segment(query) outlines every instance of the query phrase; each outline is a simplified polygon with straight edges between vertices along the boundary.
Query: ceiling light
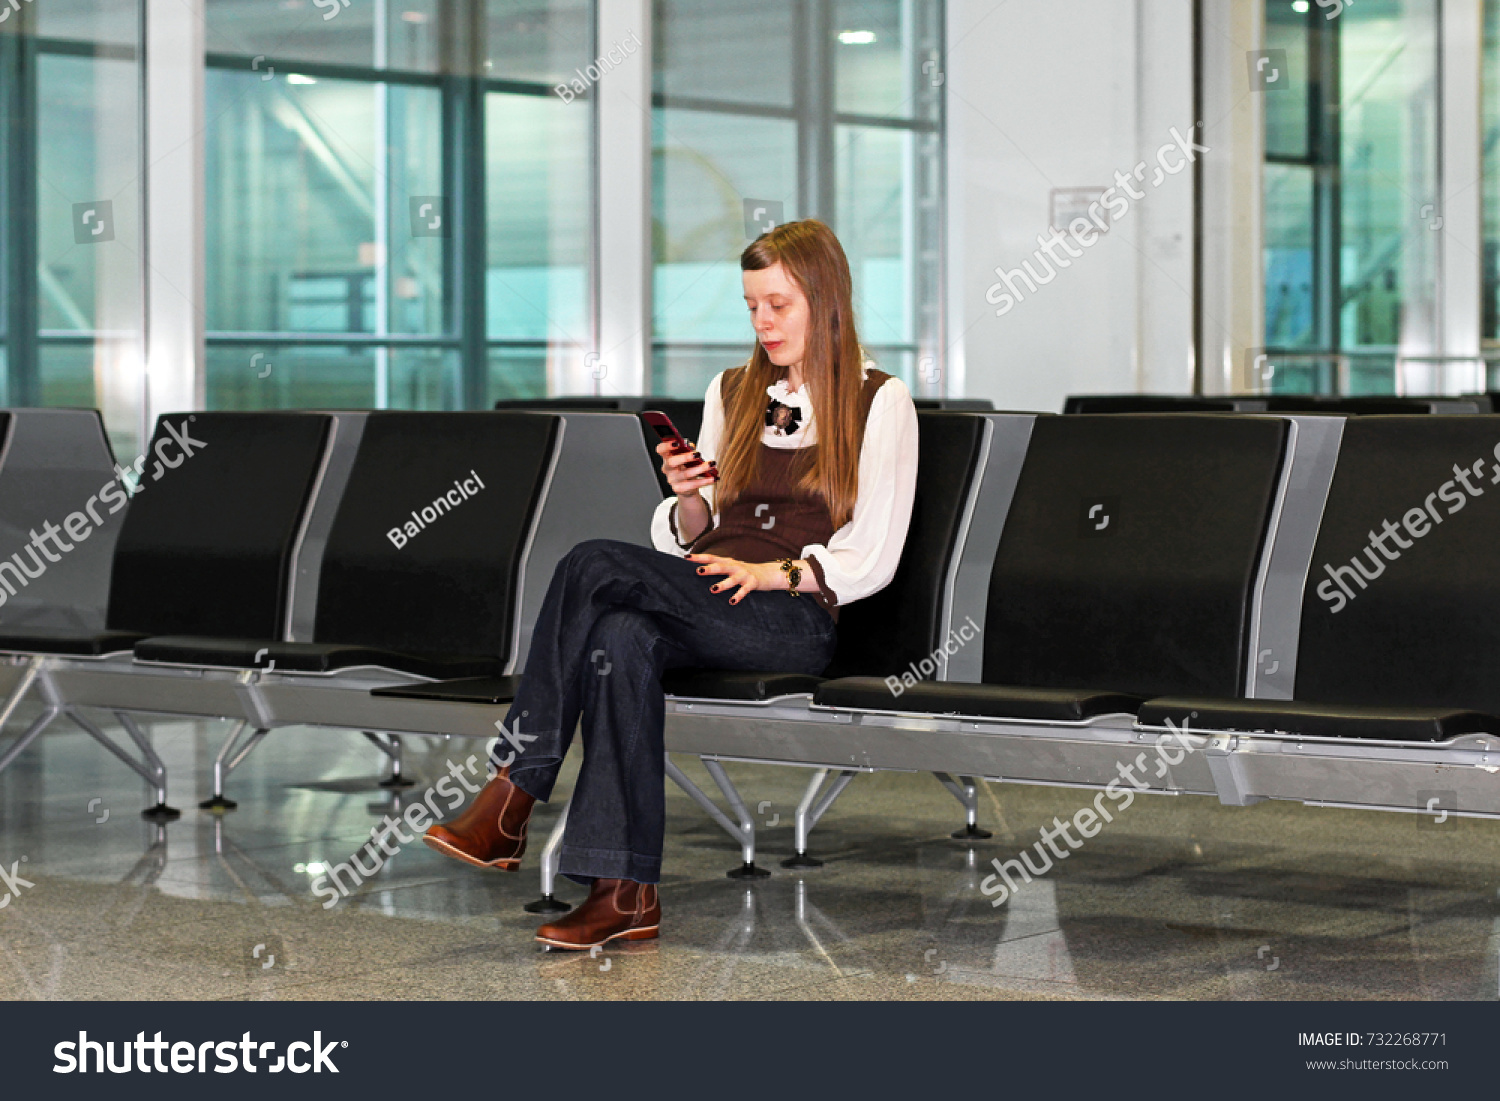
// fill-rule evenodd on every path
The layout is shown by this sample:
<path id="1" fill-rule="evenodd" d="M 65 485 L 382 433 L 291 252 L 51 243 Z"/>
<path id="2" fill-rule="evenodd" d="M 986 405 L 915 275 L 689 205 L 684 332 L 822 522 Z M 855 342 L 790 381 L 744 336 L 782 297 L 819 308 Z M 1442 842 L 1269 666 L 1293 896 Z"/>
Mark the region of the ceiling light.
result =
<path id="1" fill-rule="evenodd" d="M 401 15 L 402 21 L 414 24 L 421 24 L 428 21 L 428 17 L 425 13 L 417 11 L 404 11 Z"/>
<path id="2" fill-rule="evenodd" d="M 316 78 L 311 77 L 306 75 L 293 73 L 288 75 L 286 79 L 288 84 L 299 85 L 313 85 L 317 83 Z"/>
<path id="3" fill-rule="evenodd" d="M 841 31 L 837 37 L 842 44 L 851 45 L 873 44 L 876 40 L 876 33 L 866 30 Z"/>
<path id="4" fill-rule="evenodd" d="M 1293 0 L 1292 7 L 1293 11 L 1300 14 L 1305 14 L 1311 9 L 1308 0 Z"/>

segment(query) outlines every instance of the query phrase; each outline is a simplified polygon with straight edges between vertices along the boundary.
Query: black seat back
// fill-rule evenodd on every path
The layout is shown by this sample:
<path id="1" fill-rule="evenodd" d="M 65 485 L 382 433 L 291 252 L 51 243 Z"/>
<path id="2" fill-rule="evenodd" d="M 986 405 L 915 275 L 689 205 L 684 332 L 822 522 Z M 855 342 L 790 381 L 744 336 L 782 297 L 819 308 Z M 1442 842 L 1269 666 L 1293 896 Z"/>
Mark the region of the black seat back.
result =
<path id="1" fill-rule="evenodd" d="M 1273 412 L 1349 414 L 1354 415 L 1379 415 L 1476 414 L 1482 412 L 1479 403 L 1475 398 L 1409 397 L 1375 395 L 1350 397 L 1302 395 L 1275 395 L 1266 398 L 1266 408 Z"/>
<path id="2" fill-rule="evenodd" d="M 903 555 L 892 582 L 879 592 L 840 611 L 837 652 L 825 676 L 885 676 L 905 671 L 909 663 L 921 663 L 943 641 L 941 625 L 945 587 L 981 449 L 985 427 L 984 417 L 965 413 L 919 412 L 919 464 L 913 512 Z"/>
<path id="3" fill-rule="evenodd" d="M 587 396 L 526 399 L 508 399 L 495 402 L 495 409 L 503 411 L 592 412 L 657 410 L 666 413 L 686 439 L 696 441 L 702 426 L 704 401 L 647 396 Z M 654 449 L 659 440 L 654 430 L 646 428 L 649 446 Z"/>
<path id="4" fill-rule="evenodd" d="M 1495 675 L 1500 646 L 1500 484 L 1496 484 L 1500 417 L 1370 417 L 1353 419 L 1346 425 L 1304 592 L 1294 697 L 1311 702 L 1467 708 L 1500 715 L 1500 676 Z M 1454 466 L 1462 467 L 1479 496 L 1467 491 L 1455 476 Z M 1370 546 L 1373 531 L 1396 560 Z M 1405 548 L 1384 533 L 1386 521 L 1396 528 Z"/>
<path id="5" fill-rule="evenodd" d="M 28 569 L 20 577 L 6 564 L 0 577 L 0 623 L 10 629 L 37 629 L 94 633 L 104 628 L 114 547 L 123 522 L 124 498 L 115 475 L 113 454 L 97 410 L 24 408 L 0 413 L 0 553 L 9 553 L 11 563 L 22 557 Z M 38 576 L 31 578 L 31 532 L 45 533 L 49 526 L 64 528 L 61 538 L 70 548 Z M 101 491 L 109 494 L 113 502 L 100 500 Z"/>
<path id="6" fill-rule="evenodd" d="M 534 399 L 508 399 L 495 402 L 496 410 L 558 412 L 630 412 L 639 414 L 642 410 L 655 410 L 667 414 L 684 438 L 696 442 L 701 429 L 704 412 L 704 400 L 695 400 L 618 395 L 538 398 Z M 660 471 L 654 448 L 661 442 L 654 428 L 641 421 L 641 428 L 648 452 L 657 466 L 657 479 L 663 495 L 670 495 L 670 486 Z"/>
<path id="7" fill-rule="evenodd" d="M 498 411 L 547 411 L 551 412 L 574 411 L 602 412 L 607 411 L 632 411 L 640 408 L 640 398 L 613 396 L 593 396 L 585 395 L 520 399 L 503 399 L 496 402 L 494 408 Z"/>
<path id="8" fill-rule="evenodd" d="M 648 397 L 643 399 L 639 408 L 643 410 L 655 410 L 667 414 L 679 431 L 686 439 L 696 442 L 700 433 L 704 414 L 704 403 L 703 399 L 695 400 Z M 648 434 L 648 444 L 653 449 L 659 441 L 655 431 L 642 423 Z"/>
<path id="9" fill-rule="evenodd" d="M 323 554 L 313 634 L 315 642 L 369 646 L 415 655 L 509 657 L 522 559 L 553 456 L 560 418 L 520 412 L 371 412 Z"/>
<path id="10" fill-rule="evenodd" d="M 282 635 L 286 620 L 291 558 L 324 453 L 330 420 L 325 414 L 202 412 L 162 415 L 140 467 L 140 489 L 129 502 L 112 563 L 107 627 L 153 634 L 277 639 Z"/>
<path id="11" fill-rule="evenodd" d="M 930 410 L 956 412 L 978 412 L 993 411 L 994 407 L 990 399 L 924 398 L 914 398 L 915 407 L 920 411 Z"/>
<path id="12" fill-rule="evenodd" d="M 1038 418 L 991 572 L 984 636 L 983 680 L 1012 686 L 1109 690 L 1144 695 L 1243 695 L 1253 588 L 1281 468 L 1289 425 L 1275 418 L 1183 414 L 1167 416 L 1071 416 Z"/>
<path id="13" fill-rule="evenodd" d="M 1067 397 L 1064 408 L 1064 414 L 1106 414 L 1139 413 L 1260 411 L 1265 408 L 1265 400 L 1253 397 L 1210 397 L 1182 395 L 1119 394 L 1115 395 L 1075 395 Z"/>

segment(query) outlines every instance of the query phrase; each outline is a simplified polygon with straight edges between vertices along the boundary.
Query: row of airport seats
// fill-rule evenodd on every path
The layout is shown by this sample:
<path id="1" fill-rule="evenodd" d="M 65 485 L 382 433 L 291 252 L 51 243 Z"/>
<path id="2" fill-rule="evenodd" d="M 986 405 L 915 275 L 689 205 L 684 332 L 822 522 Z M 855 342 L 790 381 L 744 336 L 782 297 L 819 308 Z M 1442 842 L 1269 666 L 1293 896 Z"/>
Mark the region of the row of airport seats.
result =
<path id="1" fill-rule="evenodd" d="M 730 806 L 726 814 L 668 758 L 667 771 L 742 847 L 735 875 L 755 875 L 755 824 L 723 764 L 747 760 L 807 768 L 811 776 L 795 817 L 793 866 L 811 865 L 810 832 L 856 775 L 877 770 L 933 772 L 968 810 L 962 837 L 975 837 L 979 779 L 1106 789 L 1128 782 L 1142 793 L 1212 796 L 1237 807 L 1267 799 L 1487 817 L 1500 816 L 1500 761 L 1488 762 L 1500 725 L 1500 689 L 1487 668 L 1500 636 L 1500 416 L 1080 415 L 922 411 L 919 483 L 907 547 L 890 586 L 843 611 L 837 657 L 822 677 L 767 671 L 676 670 L 667 677 L 667 749 L 700 757 Z M 225 806 L 224 778 L 271 729 L 287 726 L 361 729 L 386 748 L 406 733 L 491 737 L 515 688 L 539 601 L 558 556 L 586 537 L 646 539 L 657 466 L 633 414 L 571 412 L 206 414 L 162 418 L 141 471 L 140 491 L 116 521 L 106 515 L 84 542 L 75 523 L 117 478 L 96 414 L 21 410 L 7 414 L 0 470 L 1 531 L 23 549 L 29 532 L 63 529 L 74 542 L 28 584 L 0 560 L 0 644 L 4 723 L 33 689 L 42 713 L 0 759 L 2 769 L 60 714 L 89 731 L 157 788 L 155 816 L 167 816 L 164 771 L 136 717 L 157 714 L 225 717 L 236 723 L 216 762 L 213 806 Z M 142 753 L 139 762 L 104 735 L 88 710 L 112 711 Z M 564 815 L 542 853 L 543 905 L 548 907 Z"/>
<path id="2" fill-rule="evenodd" d="M 40 704 L 40 714 L 0 757 L 1 770 L 60 716 L 75 722 L 146 779 L 156 797 L 146 816 L 170 820 L 165 768 L 137 721 L 142 714 L 228 718 L 236 723 L 215 764 L 213 796 L 204 807 L 228 809 L 224 779 L 271 730 L 290 725 L 361 729 L 392 760 L 392 784 L 401 785 L 399 738 L 402 734 L 495 735 L 495 709 L 402 698 L 400 689 L 473 677 L 513 675 L 525 658 L 530 629 L 558 558 L 591 536 L 645 542 L 658 489 L 635 417 L 605 414 L 341 412 L 337 413 L 200 413 L 162 416 L 145 455 L 125 471 L 116 467 L 97 412 L 20 409 L 6 413 L 0 460 L 0 533 L 18 553 L 0 561 L 1 728 L 28 697 Z M 115 714 L 140 756 L 111 740 L 92 715 L 99 710 Z"/>
<path id="3" fill-rule="evenodd" d="M 1072 395 L 1065 400 L 1064 414 L 1215 412 L 1315 413 L 1357 415 L 1441 414 L 1445 415 L 1489 413 L 1494 409 L 1493 399 L 1500 395 L 1480 394 L 1429 397 L 1288 395 L 1232 395 L 1215 397 L 1194 395 L 1157 395 L 1132 393 L 1105 395 Z"/>
<path id="4" fill-rule="evenodd" d="M 794 867 L 812 866 L 809 833 L 859 772 L 931 771 L 967 806 L 969 823 L 955 837 L 984 836 L 973 819 L 977 779 L 1157 794 L 1211 796 L 1232 807 L 1285 798 L 1315 805 L 1482 817 L 1500 816 L 1500 760 L 1489 762 L 1500 730 L 1500 687 L 1488 671 L 1500 634 L 1500 416 L 1075 415 L 921 413 L 919 486 L 906 552 L 889 588 L 844 610 L 837 658 L 822 678 L 774 672 L 678 671 L 667 676 L 667 746 L 712 762 L 755 761 L 807 767 L 812 774 L 795 816 Z M 753 824 L 736 804 L 746 864 L 730 874 L 753 874 Z M 543 898 L 548 899 L 560 822 L 543 855 Z"/>
<path id="5" fill-rule="evenodd" d="M 910 541 L 892 586 L 844 612 L 837 662 L 823 677 L 716 672 L 678 673 L 667 681 L 667 746 L 718 760 L 770 760 L 814 769 L 796 816 L 795 865 L 811 864 L 807 834 L 853 776 L 876 769 L 935 772 L 961 796 L 971 796 L 975 778 L 1103 789 L 1129 783 L 1144 793 L 1214 796 L 1228 806 L 1282 798 L 1322 805 L 1486 817 L 1500 815 L 1500 760 L 1489 762 L 1500 727 L 1500 688 L 1487 667 L 1500 648 L 1500 416 L 1051 416 L 923 414 L 921 483 Z M 937 675 L 901 676 L 930 654 Z M 968 448 L 958 422 L 983 422 Z M 963 487 L 946 500 L 931 496 L 940 486 Z M 846 675 L 862 662 L 883 672 Z"/>

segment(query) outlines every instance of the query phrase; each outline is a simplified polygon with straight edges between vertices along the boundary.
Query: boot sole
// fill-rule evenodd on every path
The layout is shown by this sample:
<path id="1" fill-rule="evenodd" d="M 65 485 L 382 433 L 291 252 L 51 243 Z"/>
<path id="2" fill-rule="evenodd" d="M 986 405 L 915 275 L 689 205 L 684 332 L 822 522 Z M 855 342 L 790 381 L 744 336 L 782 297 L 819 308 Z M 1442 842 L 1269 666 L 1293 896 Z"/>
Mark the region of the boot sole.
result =
<path id="1" fill-rule="evenodd" d="M 426 845 L 436 851 L 476 867 L 496 869 L 502 871 L 514 871 L 518 869 L 521 861 L 520 856 L 502 858 L 487 862 L 479 860 L 446 842 L 433 837 L 424 836 L 423 840 Z"/>
<path id="2" fill-rule="evenodd" d="M 577 951 L 586 951 L 596 947 L 601 947 L 615 940 L 640 940 L 657 939 L 659 935 L 659 925 L 637 928 L 621 933 L 612 935 L 601 940 L 587 943 L 568 942 L 547 938 L 537 935 L 535 939 L 539 942 L 552 947 Z"/>

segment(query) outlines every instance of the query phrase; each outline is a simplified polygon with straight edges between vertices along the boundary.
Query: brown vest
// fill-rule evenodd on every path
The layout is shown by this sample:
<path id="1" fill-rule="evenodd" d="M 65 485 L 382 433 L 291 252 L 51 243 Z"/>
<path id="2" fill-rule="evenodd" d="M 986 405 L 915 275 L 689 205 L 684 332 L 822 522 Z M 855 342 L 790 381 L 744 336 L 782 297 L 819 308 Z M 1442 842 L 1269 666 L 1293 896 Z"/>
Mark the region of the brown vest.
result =
<path id="1" fill-rule="evenodd" d="M 827 543 L 836 530 L 822 494 L 798 489 L 797 482 L 810 463 L 816 445 L 799 448 L 775 448 L 762 442 L 757 479 L 737 500 L 722 510 L 718 525 L 705 531 L 691 546 L 692 553 L 710 553 L 754 563 L 800 558 L 803 546 Z M 878 389 L 892 376 L 871 367 L 860 393 L 860 419 L 866 422 Z M 722 408 L 729 409 L 735 391 L 745 377 L 746 367 L 725 370 L 720 386 Z M 819 564 L 810 562 L 822 592 L 802 594 L 818 601 L 837 621 L 838 609 L 827 590 Z"/>

